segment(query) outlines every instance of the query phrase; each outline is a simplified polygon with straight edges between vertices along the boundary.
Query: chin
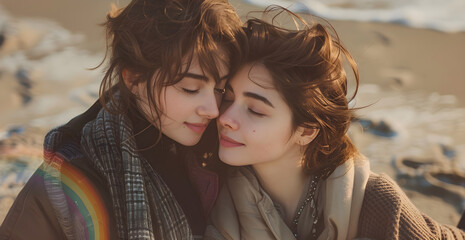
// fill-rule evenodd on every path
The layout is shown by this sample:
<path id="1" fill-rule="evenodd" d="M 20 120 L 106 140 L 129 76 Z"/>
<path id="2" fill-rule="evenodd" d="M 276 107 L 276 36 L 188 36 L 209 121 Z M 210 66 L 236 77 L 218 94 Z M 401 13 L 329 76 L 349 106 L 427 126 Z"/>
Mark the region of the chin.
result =
<path id="1" fill-rule="evenodd" d="M 196 145 L 200 140 L 201 139 L 196 139 L 191 141 L 184 139 L 182 140 L 184 141 L 177 141 L 179 144 L 189 147 Z"/>
<path id="2" fill-rule="evenodd" d="M 222 155 L 221 148 L 219 152 L 219 157 L 222 162 L 231 166 L 244 166 L 249 164 L 244 164 L 240 162 L 236 161 L 239 159 L 231 156 L 232 155 L 225 154 L 223 153 Z"/>
<path id="3" fill-rule="evenodd" d="M 180 136 L 177 138 L 172 138 L 172 140 L 173 140 L 180 144 L 184 146 L 188 146 L 188 147 L 196 145 L 200 141 L 201 137 L 194 136 L 190 136 L 182 135 L 184 136 Z"/>
<path id="4" fill-rule="evenodd" d="M 196 145 L 196 143 L 179 143 L 182 145 L 187 147 L 191 147 Z"/>

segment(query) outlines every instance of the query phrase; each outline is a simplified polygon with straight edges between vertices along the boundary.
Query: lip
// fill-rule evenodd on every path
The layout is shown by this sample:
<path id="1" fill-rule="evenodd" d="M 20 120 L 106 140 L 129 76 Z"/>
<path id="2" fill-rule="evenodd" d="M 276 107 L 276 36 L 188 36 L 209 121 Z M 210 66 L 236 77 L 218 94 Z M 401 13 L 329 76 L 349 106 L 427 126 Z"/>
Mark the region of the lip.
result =
<path id="1" fill-rule="evenodd" d="M 236 147 L 243 146 L 245 145 L 232 139 L 228 137 L 221 134 L 220 135 L 220 145 L 224 147 Z"/>
<path id="2" fill-rule="evenodd" d="M 199 123 L 194 123 L 184 122 L 184 123 L 188 128 L 197 133 L 201 133 L 204 132 L 208 125 L 209 124 Z"/>

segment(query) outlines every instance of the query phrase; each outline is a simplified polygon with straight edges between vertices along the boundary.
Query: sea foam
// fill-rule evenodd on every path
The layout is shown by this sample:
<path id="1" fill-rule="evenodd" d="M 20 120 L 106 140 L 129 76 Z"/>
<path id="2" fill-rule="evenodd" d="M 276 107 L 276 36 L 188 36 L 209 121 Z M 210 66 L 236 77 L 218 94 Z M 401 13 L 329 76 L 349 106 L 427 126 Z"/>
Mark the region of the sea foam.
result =
<path id="1" fill-rule="evenodd" d="M 424 28 L 447 32 L 461 32 L 465 31 L 465 1 L 461 0 L 376 0 L 355 0 L 351 1 L 345 0 L 302 0 L 298 1 L 280 0 L 245 0 L 246 2 L 263 7 L 273 4 L 282 6 L 298 12 L 308 12 L 327 19 L 336 20 L 348 20 L 374 22 L 396 23 L 415 28 Z"/>

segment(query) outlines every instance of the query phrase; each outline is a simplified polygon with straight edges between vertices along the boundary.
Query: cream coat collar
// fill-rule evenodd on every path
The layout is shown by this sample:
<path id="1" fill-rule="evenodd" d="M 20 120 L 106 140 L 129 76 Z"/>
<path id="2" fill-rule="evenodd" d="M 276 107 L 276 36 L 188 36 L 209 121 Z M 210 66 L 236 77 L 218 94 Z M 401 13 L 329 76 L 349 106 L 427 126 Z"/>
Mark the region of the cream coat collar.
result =
<path id="1" fill-rule="evenodd" d="M 208 226 L 205 239 L 295 239 L 291 231 L 284 222 L 275 207 L 271 198 L 261 187 L 251 168 L 243 167 L 233 169 L 230 174 L 227 183 L 221 191 L 211 215 L 212 226 Z M 362 155 L 354 159 L 349 160 L 337 168 L 323 183 L 320 194 L 323 194 L 324 210 L 324 222 L 325 228 L 318 239 L 352 239 L 357 235 L 358 219 L 363 200 L 366 185 L 370 172 L 368 160 Z M 299 224 L 311 224 L 301 218 Z"/>

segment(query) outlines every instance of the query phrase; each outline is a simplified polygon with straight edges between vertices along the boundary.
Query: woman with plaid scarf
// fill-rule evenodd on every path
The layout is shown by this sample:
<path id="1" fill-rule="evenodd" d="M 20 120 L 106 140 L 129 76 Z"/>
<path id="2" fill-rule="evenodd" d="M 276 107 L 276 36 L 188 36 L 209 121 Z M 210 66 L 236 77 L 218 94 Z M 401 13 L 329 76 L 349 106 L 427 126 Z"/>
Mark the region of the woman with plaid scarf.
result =
<path id="1" fill-rule="evenodd" d="M 218 105 L 224 91 L 225 82 L 236 60 L 232 54 L 240 50 L 236 37 L 242 30 L 240 21 L 230 4 L 223 0 L 133 0 L 126 7 L 114 10 L 108 14 L 106 24 L 108 47 L 106 71 L 100 89 L 100 98 L 89 110 L 47 134 L 44 145 L 44 162 L 21 191 L 0 228 L 0 238 L 15 239 L 190 239 L 201 238 L 206 226 L 206 219 L 215 201 L 219 186 L 218 172 L 223 168 L 211 160 L 212 152 L 206 151 L 217 144 L 215 128 L 207 128 L 211 120 L 218 116 Z M 205 132 L 213 129 L 212 143 Z"/>

